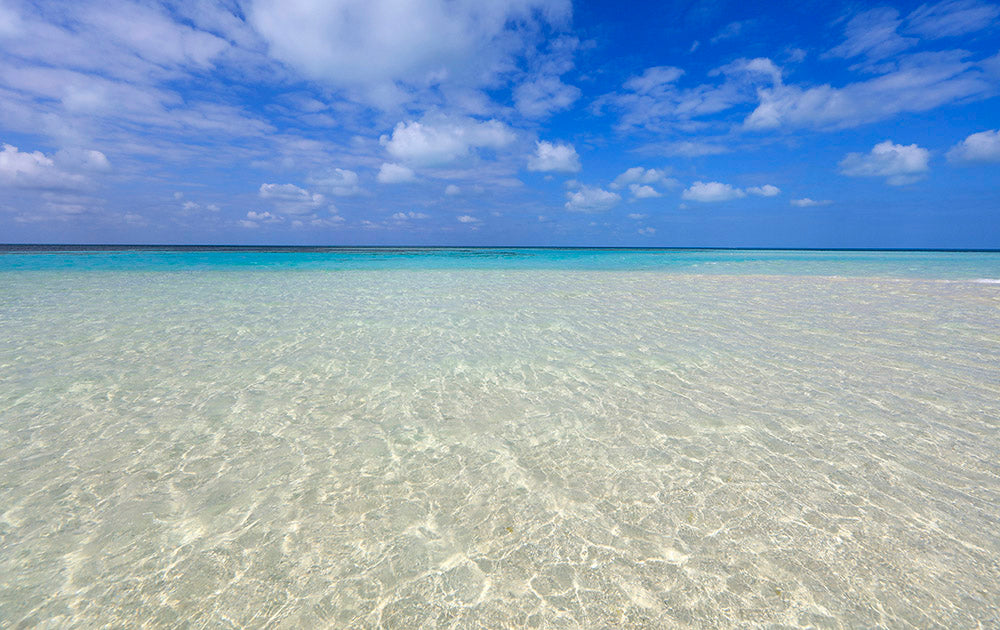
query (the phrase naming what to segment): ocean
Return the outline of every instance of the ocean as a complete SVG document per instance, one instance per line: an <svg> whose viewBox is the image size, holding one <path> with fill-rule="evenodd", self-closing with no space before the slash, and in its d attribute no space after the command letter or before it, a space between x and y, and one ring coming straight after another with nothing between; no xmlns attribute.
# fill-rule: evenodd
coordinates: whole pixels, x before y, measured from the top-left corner
<svg viewBox="0 0 1000 630"><path fill-rule="evenodd" d="M401 248L225 248L2 246L0 250L0 627L495 628L971 628L1000 627L1000 252Z"/></svg>

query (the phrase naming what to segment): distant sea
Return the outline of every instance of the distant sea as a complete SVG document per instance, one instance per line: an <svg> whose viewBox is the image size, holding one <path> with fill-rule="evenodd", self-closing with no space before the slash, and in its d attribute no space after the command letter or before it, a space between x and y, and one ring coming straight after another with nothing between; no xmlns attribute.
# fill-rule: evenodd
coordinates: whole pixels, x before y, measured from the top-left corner
<svg viewBox="0 0 1000 630"><path fill-rule="evenodd" d="M0 627L513 628L1000 627L1000 252L651 249L101 247L0 246Z"/></svg>

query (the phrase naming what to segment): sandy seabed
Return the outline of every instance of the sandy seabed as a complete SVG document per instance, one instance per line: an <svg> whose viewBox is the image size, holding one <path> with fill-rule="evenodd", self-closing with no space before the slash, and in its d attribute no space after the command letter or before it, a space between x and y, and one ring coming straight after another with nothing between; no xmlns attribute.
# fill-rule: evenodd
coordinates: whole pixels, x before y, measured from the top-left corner
<svg viewBox="0 0 1000 630"><path fill-rule="evenodd" d="M10 273L3 278L0 314L0 627L497 628L1000 627L1000 287L992 283L639 272L456 270Z"/></svg>

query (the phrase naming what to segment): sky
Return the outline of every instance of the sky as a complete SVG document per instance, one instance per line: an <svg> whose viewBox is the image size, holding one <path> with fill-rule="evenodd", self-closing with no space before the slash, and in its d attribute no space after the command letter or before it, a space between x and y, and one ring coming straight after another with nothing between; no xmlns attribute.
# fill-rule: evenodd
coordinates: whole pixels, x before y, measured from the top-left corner
<svg viewBox="0 0 1000 630"><path fill-rule="evenodd" d="M773 2L685 0L629 3L556 0L400 0L44 1L0 0L0 242L153 244L1000 248L1000 5L979 0L902 3Z"/></svg>

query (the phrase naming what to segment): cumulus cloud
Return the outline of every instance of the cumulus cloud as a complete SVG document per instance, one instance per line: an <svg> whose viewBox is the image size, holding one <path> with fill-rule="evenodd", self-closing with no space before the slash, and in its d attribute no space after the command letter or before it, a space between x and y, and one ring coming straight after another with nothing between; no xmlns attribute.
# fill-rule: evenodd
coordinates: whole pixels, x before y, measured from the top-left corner
<svg viewBox="0 0 1000 630"><path fill-rule="evenodd" d="M768 184L742 189L720 182L706 182L696 181L687 189L682 192L682 199L701 202L722 202L745 197L749 194L757 196L770 197L779 195L781 191L778 187Z"/></svg>
<svg viewBox="0 0 1000 630"><path fill-rule="evenodd" d="M617 176L610 186L615 189L632 184L657 184L676 185L676 181L668 177L666 171L657 169L648 169L641 167L632 167Z"/></svg>
<svg viewBox="0 0 1000 630"><path fill-rule="evenodd" d="M111 170L111 164L105 155L100 151L75 148L61 149L55 154L55 160L60 167L70 170L96 172L107 172Z"/></svg>
<svg viewBox="0 0 1000 630"><path fill-rule="evenodd" d="M538 141L536 145L536 153L529 158L527 167L529 171L544 172L555 172L572 173L579 172L582 168L579 157L573 145L569 144L553 143L546 141Z"/></svg>
<svg viewBox="0 0 1000 630"><path fill-rule="evenodd" d="M281 218L267 211L262 212L248 211L245 218L255 221L264 222L276 222L281 221Z"/></svg>
<svg viewBox="0 0 1000 630"><path fill-rule="evenodd" d="M248 211L245 219L238 220L238 223L241 227L249 229L257 229L263 224L268 224L279 223L284 220L281 216L273 214L267 211L262 212Z"/></svg>
<svg viewBox="0 0 1000 630"><path fill-rule="evenodd" d="M849 153L839 164L842 173L849 176L860 177L886 177L889 185L904 185L920 180L929 169L928 164L930 155L929 151L914 144L908 145L899 145L887 140L875 145L869 153Z"/></svg>
<svg viewBox="0 0 1000 630"><path fill-rule="evenodd" d="M408 90L437 85L444 81L474 87L490 84L498 74L510 67L512 57L532 47L531 33L543 24L562 24L572 12L569 0L415 0L403 3L396 0L253 0L248 7L249 20L264 37L273 55L311 78L336 86L359 89L361 97L384 107L406 99Z"/></svg>
<svg viewBox="0 0 1000 630"><path fill-rule="evenodd" d="M756 187L750 187L746 188L746 192L753 195L767 197L771 197L779 195L781 191L778 187L766 183L765 185Z"/></svg>
<svg viewBox="0 0 1000 630"><path fill-rule="evenodd" d="M258 190L260 198L272 201L284 212L290 214L303 214L308 213L324 203L325 199L324 195L310 192L293 184L285 184L263 183Z"/></svg>
<svg viewBox="0 0 1000 630"><path fill-rule="evenodd" d="M829 205L833 203L831 200L814 200L810 198L802 198L800 199L792 199L790 202L791 205L797 207L813 207Z"/></svg>
<svg viewBox="0 0 1000 630"><path fill-rule="evenodd" d="M568 191L566 194L568 200L565 204L566 209L573 212L593 213L602 212L609 209L618 203L621 199L619 194L596 187L583 186L578 191Z"/></svg>
<svg viewBox="0 0 1000 630"><path fill-rule="evenodd" d="M543 118L560 111L567 109L579 98L581 91L576 87L563 83L559 77L553 76L542 76L521 84L514 91L514 97L515 105L520 113L527 118Z"/></svg>
<svg viewBox="0 0 1000 630"><path fill-rule="evenodd" d="M308 191L293 184L285 184L263 183L259 189L259 197L266 199L271 199L285 201L294 201L298 202L309 201L313 201L313 198ZM322 195L318 195L317 201L322 202Z"/></svg>
<svg viewBox="0 0 1000 630"><path fill-rule="evenodd" d="M44 190L77 190L89 187L92 183L86 172L103 171L110 169L110 165L104 154L98 151L59 151L52 158L39 151L30 152L22 151L10 144L3 144L0 153L0 183L13 188Z"/></svg>
<svg viewBox="0 0 1000 630"><path fill-rule="evenodd" d="M641 184L631 184L629 187L631 193L634 199L655 198L660 197L663 195L650 186Z"/></svg>
<svg viewBox="0 0 1000 630"><path fill-rule="evenodd" d="M746 193L742 190L731 185L718 182L708 182L696 181L687 189L682 192L682 199L700 202L720 202L745 197Z"/></svg>
<svg viewBox="0 0 1000 630"><path fill-rule="evenodd" d="M440 119L428 122L411 121L398 123L390 136L382 135L380 142L391 156L401 162L415 166L441 166L467 156L473 148L485 148L498 149L508 145L516 139L513 131L503 123L493 120L481 122L465 118L455 119Z"/></svg>
<svg viewBox="0 0 1000 630"><path fill-rule="evenodd" d="M453 184L449 184L444 191L445 195L452 196L460 194L461 190L459 186Z"/></svg>
<svg viewBox="0 0 1000 630"><path fill-rule="evenodd" d="M390 218L396 221L421 220L429 218L430 215L423 213L412 211L407 212L398 212L393 214Z"/></svg>
<svg viewBox="0 0 1000 630"><path fill-rule="evenodd" d="M1000 162L1000 130L987 130L972 134L951 148L947 154L947 160L955 162Z"/></svg>
<svg viewBox="0 0 1000 630"><path fill-rule="evenodd" d="M662 197L661 193L651 185L656 184L669 187L680 185L675 179L668 177L666 171L657 169L648 169L641 167L633 167L618 175L610 185L611 189L619 189L627 186L631 193L633 199L640 199Z"/></svg>
<svg viewBox="0 0 1000 630"><path fill-rule="evenodd" d="M480 219L470 215L461 215L456 217L458 222L469 224L479 223Z"/></svg>
<svg viewBox="0 0 1000 630"><path fill-rule="evenodd" d="M359 184L359 177L355 171L339 168L335 168L324 173L314 174L308 179L308 183L328 192L333 195L338 196L349 196L357 194L361 192Z"/></svg>
<svg viewBox="0 0 1000 630"><path fill-rule="evenodd" d="M383 163L376 177L378 182L384 184L394 184L405 183L415 181L415 175L412 169L398 164L390 163Z"/></svg>

